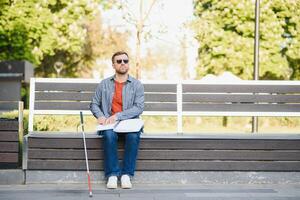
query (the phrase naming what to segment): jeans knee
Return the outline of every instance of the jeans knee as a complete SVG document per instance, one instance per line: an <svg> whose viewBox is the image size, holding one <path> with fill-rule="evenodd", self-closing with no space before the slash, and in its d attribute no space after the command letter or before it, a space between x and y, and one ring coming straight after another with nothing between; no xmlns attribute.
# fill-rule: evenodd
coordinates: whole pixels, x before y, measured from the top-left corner
<svg viewBox="0 0 300 200"><path fill-rule="evenodd" d="M126 136L126 140L130 142L139 142L140 136L140 134L134 133L128 133Z"/></svg>
<svg viewBox="0 0 300 200"><path fill-rule="evenodd" d="M110 143L115 143L113 142L117 141L118 138L116 133L110 130L106 130L108 131L103 131L103 137L105 142Z"/></svg>

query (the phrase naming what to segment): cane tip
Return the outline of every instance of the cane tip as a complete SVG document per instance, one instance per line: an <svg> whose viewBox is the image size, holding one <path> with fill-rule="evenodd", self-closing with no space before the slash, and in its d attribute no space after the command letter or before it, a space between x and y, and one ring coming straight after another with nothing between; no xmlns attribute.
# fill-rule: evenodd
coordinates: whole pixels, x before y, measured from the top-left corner
<svg viewBox="0 0 300 200"><path fill-rule="evenodd" d="M91 191L89 194L89 197L93 197L93 195Z"/></svg>

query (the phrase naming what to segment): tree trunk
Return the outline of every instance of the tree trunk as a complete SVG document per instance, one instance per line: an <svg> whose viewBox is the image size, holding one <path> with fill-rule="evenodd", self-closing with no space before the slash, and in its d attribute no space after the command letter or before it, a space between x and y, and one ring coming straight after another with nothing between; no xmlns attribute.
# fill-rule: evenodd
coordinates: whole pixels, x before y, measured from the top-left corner
<svg viewBox="0 0 300 200"><path fill-rule="evenodd" d="M141 77L141 68L140 64L141 60L140 56L141 46L141 33L138 27L137 35L136 50L136 73L135 75L137 79L140 79Z"/></svg>

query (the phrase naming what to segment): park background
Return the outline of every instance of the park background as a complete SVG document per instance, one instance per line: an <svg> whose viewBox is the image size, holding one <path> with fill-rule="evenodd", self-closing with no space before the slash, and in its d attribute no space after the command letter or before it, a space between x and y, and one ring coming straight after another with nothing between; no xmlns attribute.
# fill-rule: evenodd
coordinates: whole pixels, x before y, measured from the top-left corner
<svg viewBox="0 0 300 200"><path fill-rule="evenodd" d="M254 48L255 0L141 0L39 0L0 0L0 61L17 60L27 60L35 65L35 77L66 78L95 78L100 80L105 77L113 74L110 57L115 51L124 50L128 52L130 57L131 74L141 80L202 80L208 77L224 77L230 79L237 78L244 80L253 80ZM259 80L300 80L300 2L296 0L260 0ZM183 133L251 133L251 117L185 117L183 123ZM259 117L259 132L264 133L300 133L300 117ZM35 129L46 131L75 131L79 123L79 116L40 116L36 118ZM145 121L145 133L176 133L176 118L170 117L142 117ZM95 119L91 116L86 118L88 132L95 130ZM28 108L28 98L29 88L25 86L22 90L23 101ZM2 113L6 117L13 117L18 116L16 112ZM25 110L25 124L29 112Z"/></svg>

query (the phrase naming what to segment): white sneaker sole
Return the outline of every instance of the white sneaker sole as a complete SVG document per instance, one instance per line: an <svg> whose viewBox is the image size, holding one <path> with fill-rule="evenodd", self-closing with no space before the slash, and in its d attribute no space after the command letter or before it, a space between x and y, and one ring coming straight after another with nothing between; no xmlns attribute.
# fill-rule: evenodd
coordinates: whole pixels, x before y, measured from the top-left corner
<svg viewBox="0 0 300 200"><path fill-rule="evenodd" d="M121 186L122 189L131 189L133 187L131 186Z"/></svg>
<svg viewBox="0 0 300 200"><path fill-rule="evenodd" d="M107 189L117 189L117 186L107 186Z"/></svg>

